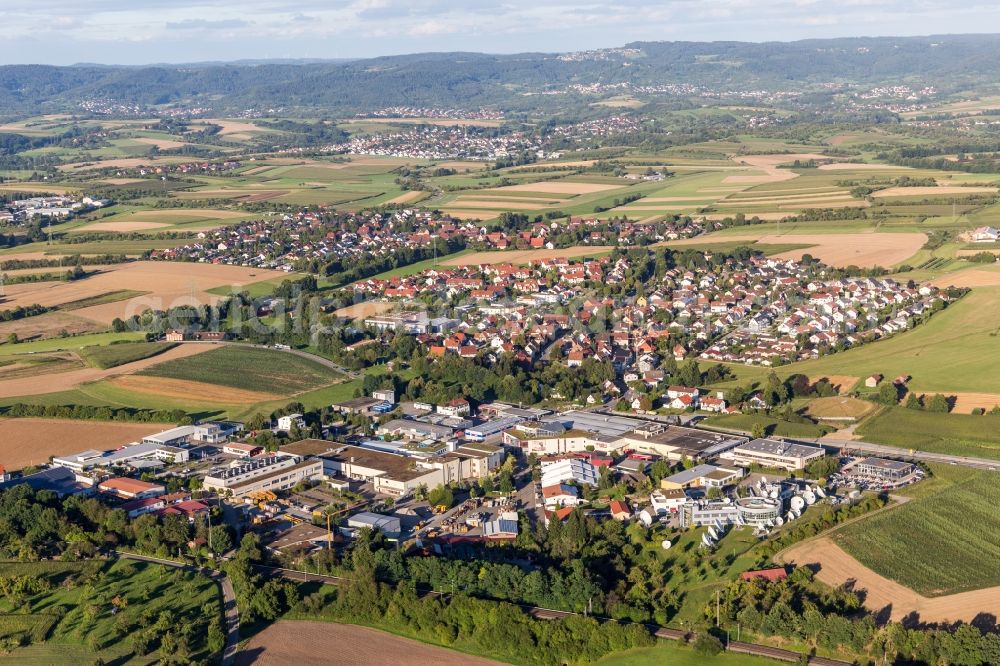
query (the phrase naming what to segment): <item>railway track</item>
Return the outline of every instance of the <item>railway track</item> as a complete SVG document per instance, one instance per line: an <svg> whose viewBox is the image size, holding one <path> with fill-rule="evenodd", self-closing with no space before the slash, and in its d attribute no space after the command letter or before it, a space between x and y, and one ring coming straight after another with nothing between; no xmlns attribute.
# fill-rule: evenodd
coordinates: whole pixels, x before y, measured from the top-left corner
<svg viewBox="0 0 1000 666"><path fill-rule="evenodd" d="M729 641L726 649L733 652L760 656L786 662L797 662L804 656L799 652L763 645L738 641ZM351 579L343 577L320 574L313 574L303 571L262 565L253 566L266 575L276 576L299 582L318 582L331 585L340 585ZM520 607L535 619L553 620L580 615L579 613L503 601ZM685 642L692 640L694 636L691 632L649 624L645 625L657 638ZM854 666L851 662L815 656L810 656L807 663L811 666ZM448 597L450 593L431 590L425 592L423 596ZM592 616L596 619L603 621L618 621L611 618Z"/></svg>

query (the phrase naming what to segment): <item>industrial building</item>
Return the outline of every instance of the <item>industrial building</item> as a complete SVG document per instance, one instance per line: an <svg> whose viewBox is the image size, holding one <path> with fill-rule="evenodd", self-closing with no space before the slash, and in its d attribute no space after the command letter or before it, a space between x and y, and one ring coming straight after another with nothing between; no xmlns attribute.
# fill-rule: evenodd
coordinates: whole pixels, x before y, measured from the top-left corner
<svg viewBox="0 0 1000 666"><path fill-rule="evenodd" d="M916 466L911 463L873 457L869 457L855 463L850 469L850 475L874 479L886 483L898 483L911 476L916 470Z"/></svg>
<svg viewBox="0 0 1000 666"><path fill-rule="evenodd" d="M386 515L365 511L367 512L360 512L349 517L347 523L348 527L354 529L368 528L381 533L391 539L398 538L402 531L400 518Z"/></svg>
<svg viewBox="0 0 1000 666"><path fill-rule="evenodd" d="M599 479L599 475L595 466L589 462L578 458L568 458L550 462L541 462L541 487L554 486L564 482L571 481L578 486L585 485L596 485Z"/></svg>
<svg viewBox="0 0 1000 666"><path fill-rule="evenodd" d="M616 444L620 449L657 455L673 461L679 461L685 457L697 461L711 458L747 442L747 438L734 435L722 434L687 427L657 424L646 424L639 428L623 434Z"/></svg>
<svg viewBox="0 0 1000 666"><path fill-rule="evenodd" d="M802 469L812 462L825 456L825 452L823 448L785 442L781 440L762 438L740 444L734 448L721 454L721 458L732 462L737 465L746 466L756 464L766 467L781 468L791 471Z"/></svg>
<svg viewBox="0 0 1000 666"><path fill-rule="evenodd" d="M309 480L321 477L323 473L323 463L318 460L304 460L296 455L279 454L270 456L256 458L227 467L213 470L205 477L203 487L207 490L214 490L220 493L227 493L234 497L241 497L263 490L277 491L291 488L303 480Z"/></svg>
<svg viewBox="0 0 1000 666"><path fill-rule="evenodd" d="M721 488L735 484L742 478L743 474L741 470L721 467L709 464L702 464L676 473L661 480L661 488L665 490L681 490L689 488Z"/></svg>

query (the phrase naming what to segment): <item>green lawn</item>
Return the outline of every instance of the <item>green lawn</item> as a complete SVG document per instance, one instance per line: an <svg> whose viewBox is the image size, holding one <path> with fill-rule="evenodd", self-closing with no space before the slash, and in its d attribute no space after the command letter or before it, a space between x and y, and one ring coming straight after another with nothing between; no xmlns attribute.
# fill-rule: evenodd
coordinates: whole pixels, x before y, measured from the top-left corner
<svg viewBox="0 0 1000 666"><path fill-rule="evenodd" d="M86 347L80 351L80 356L93 367L104 369L114 367L160 354L176 346L176 343L160 342L137 342L133 343L124 343Z"/></svg>
<svg viewBox="0 0 1000 666"><path fill-rule="evenodd" d="M1000 500L1000 486L994 472L974 472L965 470L965 474L936 482L934 487L907 503L854 523L835 533L835 540L863 565L926 596L936 596L1000 585L1000 530L996 526L996 508Z"/></svg>
<svg viewBox="0 0 1000 666"><path fill-rule="evenodd" d="M342 379L342 375L311 360L279 351L239 345L229 345L198 355L177 359L153 366L138 374L202 382L240 389L276 393L294 394L317 389Z"/></svg>
<svg viewBox="0 0 1000 666"><path fill-rule="evenodd" d="M160 661L159 642L164 632L190 625L192 631L187 639L192 661L208 660L211 656L206 647L207 623L222 612L217 584L206 577L152 564L123 561L88 561L76 563L45 562L29 563L0 563L0 576L29 576L41 579L49 589L27 596L22 604L15 603L8 597L0 597L0 638L22 636L30 645L12 650L7 656L16 664L93 663L98 657L106 663L133 664L152 664ZM133 651L131 637L138 633L152 637L150 653L140 656ZM111 600L117 596L128 605L114 614ZM149 627L143 628L143 617L149 617Z"/></svg>

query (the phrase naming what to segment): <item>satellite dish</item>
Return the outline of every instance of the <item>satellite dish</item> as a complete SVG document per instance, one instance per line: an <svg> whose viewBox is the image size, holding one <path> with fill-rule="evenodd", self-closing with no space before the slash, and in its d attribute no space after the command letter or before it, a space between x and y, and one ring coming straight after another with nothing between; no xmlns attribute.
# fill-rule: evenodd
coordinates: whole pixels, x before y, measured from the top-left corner
<svg viewBox="0 0 1000 666"><path fill-rule="evenodd" d="M824 490L821 488L817 486L815 490L816 495L820 498L826 498L826 494Z"/></svg>
<svg viewBox="0 0 1000 666"><path fill-rule="evenodd" d="M780 526L784 524L784 520L779 516L777 517L776 517L774 523L778 526Z"/></svg>
<svg viewBox="0 0 1000 666"><path fill-rule="evenodd" d="M790 506L792 510L802 510L805 506L805 500L800 496L793 496L790 501Z"/></svg>
<svg viewBox="0 0 1000 666"><path fill-rule="evenodd" d="M664 550L668 550L671 548L672 544L670 540L666 539L661 542L661 546Z"/></svg>
<svg viewBox="0 0 1000 666"><path fill-rule="evenodd" d="M802 496L806 504L807 505L811 505L815 503L817 498L815 494L811 491L807 491L802 494Z"/></svg>
<svg viewBox="0 0 1000 666"><path fill-rule="evenodd" d="M769 494L769 497L776 500L779 494L777 490L771 490Z"/></svg>

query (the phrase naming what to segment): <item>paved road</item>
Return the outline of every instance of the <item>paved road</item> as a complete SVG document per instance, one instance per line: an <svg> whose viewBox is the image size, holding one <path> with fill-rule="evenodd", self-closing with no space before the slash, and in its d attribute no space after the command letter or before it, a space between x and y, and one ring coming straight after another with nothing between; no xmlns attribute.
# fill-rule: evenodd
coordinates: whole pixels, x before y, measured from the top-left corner
<svg viewBox="0 0 1000 666"><path fill-rule="evenodd" d="M114 551L115 555L121 558L153 563L200 573L209 577L219 584L223 595L226 626L226 642L221 662L221 666L232 666L238 649L239 637L239 616L235 593L230 580L224 572L165 559L119 551Z"/></svg>
<svg viewBox="0 0 1000 666"><path fill-rule="evenodd" d="M943 454L895 447L855 440L838 440L825 438L820 440L813 440L814 443L834 448L846 448L852 451L914 461L930 462L957 465L977 469L996 471L1000 470L1000 460L994 460L981 458Z"/></svg>
<svg viewBox="0 0 1000 666"><path fill-rule="evenodd" d="M955 465L975 469L993 471L1000 471L1000 460L944 454L883 445L859 440L844 440L828 437L806 440L790 438L777 438L785 441L825 447L829 449L848 449L855 453L860 453L912 461L926 462ZM739 433L750 436L748 432L729 428L713 427L704 429L714 431Z"/></svg>

